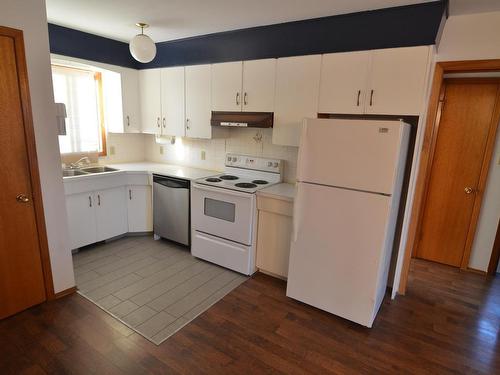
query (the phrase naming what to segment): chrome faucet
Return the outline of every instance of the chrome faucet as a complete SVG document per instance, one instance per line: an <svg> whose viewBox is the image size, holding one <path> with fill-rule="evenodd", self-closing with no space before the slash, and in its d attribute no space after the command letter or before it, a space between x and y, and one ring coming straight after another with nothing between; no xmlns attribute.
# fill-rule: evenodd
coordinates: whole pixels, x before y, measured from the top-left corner
<svg viewBox="0 0 500 375"><path fill-rule="evenodd" d="M76 169L81 168L81 167L84 163L85 160L85 164L90 164L90 159L87 157L83 157L74 163L70 163L69 166L70 169Z"/></svg>

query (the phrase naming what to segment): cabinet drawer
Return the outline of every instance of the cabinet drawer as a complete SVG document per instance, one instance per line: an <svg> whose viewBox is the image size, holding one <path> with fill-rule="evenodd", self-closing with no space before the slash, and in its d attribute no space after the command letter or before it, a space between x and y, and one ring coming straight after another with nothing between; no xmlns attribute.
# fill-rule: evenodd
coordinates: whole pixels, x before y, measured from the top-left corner
<svg viewBox="0 0 500 375"><path fill-rule="evenodd" d="M288 216L293 216L293 203L291 202L279 199L275 199L267 197L257 196L257 206L258 210L267 211L278 214Z"/></svg>

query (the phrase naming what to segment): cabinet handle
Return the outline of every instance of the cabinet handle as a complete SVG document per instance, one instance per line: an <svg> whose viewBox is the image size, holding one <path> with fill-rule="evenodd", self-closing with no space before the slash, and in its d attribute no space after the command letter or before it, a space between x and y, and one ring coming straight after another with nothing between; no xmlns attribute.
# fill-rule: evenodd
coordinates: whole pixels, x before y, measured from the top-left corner
<svg viewBox="0 0 500 375"><path fill-rule="evenodd" d="M186 122L186 129L189 130L190 128L189 121L190 121L187 117Z"/></svg>
<svg viewBox="0 0 500 375"><path fill-rule="evenodd" d="M130 188L129 191L129 200L132 200L132 193Z"/></svg>
<svg viewBox="0 0 500 375"><path fill-rule="evenodd" d="M358 90L357 95L357 105L359 108L360 104L360 98L361 90Z"/></svg>
<svg viewBox="0 0 500 375"><path fill-rule="evenodd" d="M130 126L130 120L128 115L126 116L127 122L127 126Z"/></svg>
<svg viewBox="0 0 500 375"><path fill-rule="evenodd" d="M98 195L98 204L100 207L101 202L99 193Z"/></svg>
<svg viewBox="0 0 500 375"><path fill-rule="evenodd" d="M246 91L244 94L244 105L247 105L248 104L247 97L248 96Z"/></svg>
<svg viewBox="0 0 500 375"><path fill-rule="evenodd" d="M157 126L159 129L160 125L160 117L157 117Z"/></svg>
<svg viewBox="0 0 500 375"><path fill-rule="evenodd" d="M373 97L374 91L372 88L370 96L370 101L369 105L372 106L373 104Z"/></svg>
<svg viewBox="0 0 500 375"><path fill-rule="evenodd" d="M87 197L89 198L89 207L92 207L92 200L91 196Z"/></svg>
<svg viewBox="0 0 500 375"><path fill-rule="evenodd" d="M166 119L167 118L163 117L163 128L166 128Z"/></svg>
<svg viewBox="0 0 500 375"><path fill-rule="evenodd" d="M236 105L240 105L240 99L239 101L240 94L238 91L236 94Z"/></svg>

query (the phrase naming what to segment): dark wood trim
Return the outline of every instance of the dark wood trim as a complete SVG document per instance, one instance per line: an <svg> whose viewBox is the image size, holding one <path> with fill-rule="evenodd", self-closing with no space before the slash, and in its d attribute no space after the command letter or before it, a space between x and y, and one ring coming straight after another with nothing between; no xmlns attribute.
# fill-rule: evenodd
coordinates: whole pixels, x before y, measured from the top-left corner
<svg viewBox="0 0 500 375"><path fill-rule="evenodd" d="M430 174L432 162L438 131L440 116L440 105L445 73L455 73L500 71L500 59L482 60L437 62L435 67L427 113L426 123L424 131L424 137L420 155L419 166L410 220L407 237L407 243L405 248L404 261L398 291L398 293L404 295L406 291L410 269L411 256L418 242L418 235ZM490 146L491 139L496 134L490 132L488 142L485 158L490 157L493 151L492 146ZM481 178L483 185L480 192L482 196L484 186L489 168L489 164L485 167L483 162L483 170L486 168L486 173L481 172ZM497 100L495 111L495 117L500 115ZM468 236L468 241L472 241L474 233L472 233L472 239L469 240L470 234ZM467 260L470 255L470 249L468 250ZM493 124L496 132L496 124Z"/></svg>
<svg viewBox="0 0 500 375"><path fill-rule="evenodd" d="M55 299L58 299L72 294L76 293L77 289L77 287L75 286L70 288L69 288L59 292L55 293Z"/></svg>
<svg viewBox="0 0 500 375"><path fill-rule="evenodd" d="M494 242L489 264L487 272L488 275L492 276L496 273L500 259L500 219L497 228L496 237Z"/></svg>
<svg viewBox="0 0 500 375"><path fill-rule="evenodd" d="M102 74L99 72L95 72L94 76L97 87L98 113L99 111L99 123L101 143L101 149L99 152L98 156L101 157L107 156L107 143L105 122L104 103L104 99L102 79Z"/></svg>
<svg viewBox="0 0 500 375"><path fill-rule="evenodd" d="M38 233L39 245L47 299L51 300L55 297L47 236L46 229L38 164L36 149L29 85L24 42L23 31L0 26L0 34L12 37L14 40L16 55L16 59L19 81L24 128L30 172L31 185L33 197L32 196Z"/></svg>

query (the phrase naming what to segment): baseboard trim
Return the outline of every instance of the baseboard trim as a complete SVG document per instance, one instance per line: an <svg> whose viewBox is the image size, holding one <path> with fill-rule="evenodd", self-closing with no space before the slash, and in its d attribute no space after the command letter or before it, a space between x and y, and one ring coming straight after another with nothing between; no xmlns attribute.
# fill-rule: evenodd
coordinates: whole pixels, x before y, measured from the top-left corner
<svg viewBox="0 0 500 375"><path fill-rule="evenodd" d="M58 299L75 293L77 291L77 287L75 286L70 288L69 288L59 292L55 293L54 299Z"/></svg>
<svg viewBox="0 0 500 375"><path fill-rule="evenodd" d="M475 273L481 275L486 276L488 272L480 270L468 267L467 270L469 272Z"/></svg>

